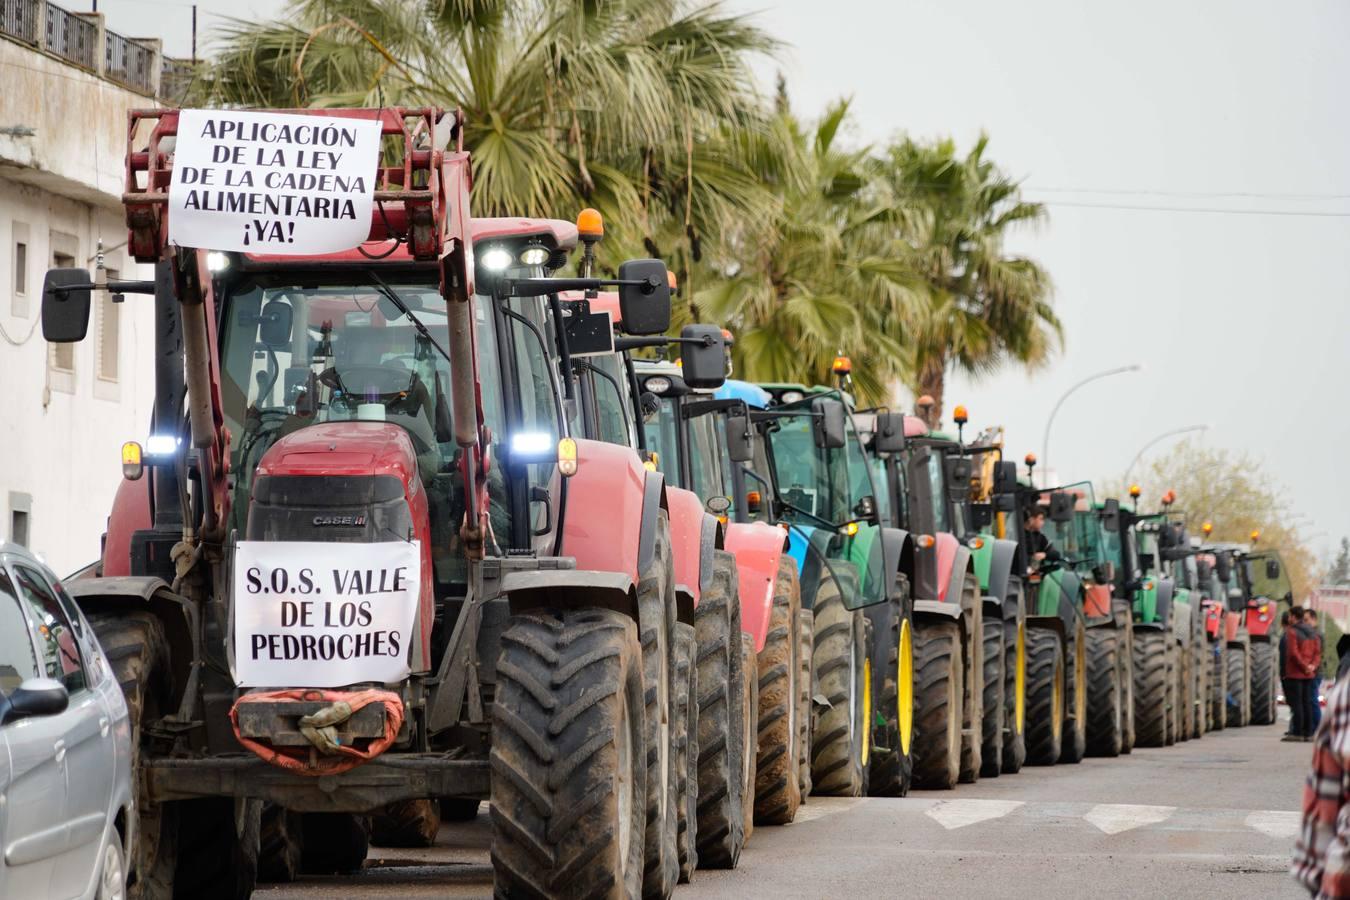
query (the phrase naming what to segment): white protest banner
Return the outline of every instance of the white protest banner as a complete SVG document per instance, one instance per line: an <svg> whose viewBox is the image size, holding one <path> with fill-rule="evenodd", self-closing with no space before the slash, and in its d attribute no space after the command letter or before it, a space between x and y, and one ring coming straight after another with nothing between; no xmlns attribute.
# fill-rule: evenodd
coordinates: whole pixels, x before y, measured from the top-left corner
<svg viewBox="0 0 1350 900"><path fill-rule="evenodd" d="M293 255L324 254L351 249L365 241L370 231L381 130L378 120L227 110L182 110L179 119L169 195L169 242L179 246L214 250Z"/></svg>
<svg viewBox="0 0 1350 900"><path fill-rule="evenodd" d="M236 544L233 577L234 619L234 666L237 685L251 687L339 687L360 682L399 682L409 674L408 659L420 588L420 542L345 543L266 541L241 541Z"/></svg>

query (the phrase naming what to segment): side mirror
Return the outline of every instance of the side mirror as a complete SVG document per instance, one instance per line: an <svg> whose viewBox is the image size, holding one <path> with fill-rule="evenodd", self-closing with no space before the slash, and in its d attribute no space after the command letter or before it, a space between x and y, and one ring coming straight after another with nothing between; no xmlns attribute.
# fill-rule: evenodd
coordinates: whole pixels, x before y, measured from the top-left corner
<svg viewBox="0 0 1350 900"><path fill-rule="evenodd" d="M1053 522L1060 523L1072 522L1075 504L1075 499L1072 494L1062 491L1056 491L1051 494L1050 499L1049 517Z"/></svg>
<svg viewBox="0 0 1350 900"><path fill-rule="evenodd" d="M666 265L659 259L637 259L624 262L619 266L618 279L625 281L638 281L644 283L635 285L620 285L619 290L620 309L624 332L634 335L661 335L670 327L671 313L671 293ZM722 352L720 345L717 352Z"/></svg>
<svg viewBox="0 0 1350 900"><path fill-rule="evenodd" d="M1016 495L1012 493L994 494L991 501L993 511L1008 513L1014 513L1016 510Z"/></svg>
<svg viewBox="0 0 1350 900"><path fill-rule="evenodd" d="M1215 564L1215 571L1221 581L1226 583L1231 579L1232 573L1232 565L1231 560L1226 554L1221 554L1216 557Z"/></svg>
<svg viewBox="0 0 1350 900"><path fill-rule="evenodd" d="M739 463L750 462L753 458L753 447L750 421L747 415L740 414L727 415L726 424L726 437L728 448L728 455L732 462Z"/></svg>
<svg viewBox="0 0 1350 900"><path fill-rule="evenodd" d="M853 510L853 514L859 519L870 521L875 521L877 515L877 511L875 498L871 495L865 495L859 499Z"/></svg>
<svg viewBox="0 0 1350 900"><path fill-rule="evenodd" d="M291 342L293 325L293 310L290 304L280 300L272 300L264 305L260 317L259 336L262 344L274 350L288 347Z"/></svg>
<svg viewBox="0 0 1350 900"><path fill-rule="evenodd" d="M1267 578L1272 580L1280 578L1281 568L1279 561L1273 558L1266 559L1265 569Z"/></svg>
<svg viewBox="0 0 1350 900"><path fill-rule="evenodd" d="M724 496L717 495L707 498L705 504L705 508L712 514L719 517L726 515L730 509L731 505L730 499Z"/></svg>
<svg viewBox="0 0 1350 900"><path fill-rule="evenodd" d="M991 503L972 503L971 515L973 530L980 532L992 527L994 519L995 505Z"/></svg>
<svg viewBox="0 0 1350 900"><path fill-rule="evenodd" d="M55 268L48 271L44 281L41 312L43 337L48 341L55 343L72 343L82 341L86 336L89 324L91 304L91 277L87 270L75 268Z"/></svg>
<svg viewBox="0 0 1350 900"><path fill-rule="evenodd" d="M944 459L946 474L946 483L949 499L955 503L962 503L969 499L971 490L972 462L969 457L955 456L949 456Z"/></svg>
<svg viewBox="0 0 1350 900"><path fill-rule="evenodd" d="M680 340L681 372L685 384L691 389L715 389L722 386L726 379L726 364L725 341L721 329L714 325L696 324L685 326L681 331ZM625 312L625 328L629 327Z"/></svg>
<svg viewBox="0 0 1350 900"><path fill-rule="evenodd" d="M1156 564L1155 559L1155 555L1151 553L1140 553L1138 556L1139 567L1146 572L1150 572L1154 570Z"/></svg>
<svg viewBox="0 0 1350 900"><path fill-rule="evenodd" d="M899 413L883 412L877 414L875 422L875 431L873 441L873 450L877 453L900 453L905 449L904 415Z"/></svg>
<svg viewBox="0 0 1350 900"><path fill-rule="evenodd" d="M992 487L992 493L1000 495L1015 495L1017 491L1017 462L1000 460L994 464Z"/></svg>
<svg viewBox="0 0 1350 900"><path fill-rule="evenodd" d="M812 402L811 407L813 418L813 433L815 444L818 448L830 450L843 449L846 445L846 426L845 421L846 413L842 401L830 398L819 398Z"/></svg>
<svg viewBox="0 0 1350 900"><path fill-rule="evenodd" d="M1115 533L1120 531L1120 508L1119 499L1111 498L1104 501L1103 508L1100 513L1103 528L1108 532Z"/></svg>
<svg viewBox="0 0 1350 900"><path fill-rule="evenodd" d="M4 714L4 723L27 717L54 715L66 710L69 700L67 689L58 680L47 678L32 678L23 681L8 698L8 706Z"/></svg>

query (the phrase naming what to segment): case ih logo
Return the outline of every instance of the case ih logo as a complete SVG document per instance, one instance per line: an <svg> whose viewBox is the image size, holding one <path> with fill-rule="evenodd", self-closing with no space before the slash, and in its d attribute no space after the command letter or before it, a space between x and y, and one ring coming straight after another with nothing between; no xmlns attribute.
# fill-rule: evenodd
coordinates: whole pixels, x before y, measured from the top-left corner
<svg viewBox="0 0 1350 900"><path fill-rule="evenodd" d="M366 520L365 515L349 515L345 516L315 516L311 522L315 527L364 527Z"/></svg>

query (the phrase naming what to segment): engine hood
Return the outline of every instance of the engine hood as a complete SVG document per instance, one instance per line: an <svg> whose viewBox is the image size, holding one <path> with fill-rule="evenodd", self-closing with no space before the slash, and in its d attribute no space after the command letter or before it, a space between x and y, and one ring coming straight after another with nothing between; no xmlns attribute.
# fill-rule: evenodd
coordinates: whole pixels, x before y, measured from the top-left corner
<svg viewBox="0 0 1350 900"><path fill-rule="evenodd" d="M396 477L406 485L415 485L417 477L417 459L410 437L401 426L382 422L343 421L309 426L285 436L268 449L259 464L257 475L339 476L344 475L388 475Z"/></svg>

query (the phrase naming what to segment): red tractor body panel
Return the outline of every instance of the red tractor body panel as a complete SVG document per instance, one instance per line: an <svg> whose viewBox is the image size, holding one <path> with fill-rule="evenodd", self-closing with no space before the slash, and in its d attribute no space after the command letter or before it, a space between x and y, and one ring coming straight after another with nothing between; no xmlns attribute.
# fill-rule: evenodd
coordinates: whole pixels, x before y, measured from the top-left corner
<svg viewBox="0 0 1350 900"><path fill-rule="evenodd" d="M1224 623L1224 609L1222 603L1207 598L1203 603L1203 607L1205 619L1205 627L1208 638L1212 641L1218 640L1223 631Z"/></svg>
<svg viewBox="0 0 1350 900"><path fill-rule="evenodd" d="M1103 617L1112 615L1112 589L1110 584L1085 584L1084 615L1091 617Z"/></svg>
<svg viewBox="0 0 1350 900"><path fill-rule="evenodd" d="M1224 616L1224 629L1225 641L1231 642L1237 640L1239 629L1242 623L1243 615L1237 612L1225 611Z"/></svg>
<svg viewBox="0 0 1350 900"><path fill-rule="evenodd" d="M785 534L781 528L761 522L751 523L731 523L726 526L725 549L734 554L737 560L742 630L753 638L757 652L763 650L766 642L780 560L784 551Z"/></svg>
<svg viewBox="0 0 1350 900"><path fill-rule="evenodd" d="M568 479L566 500L568 511L563 519L560 555L575 557L577 569L613 572L627 574L635 585L639 579L638 560L646 471L632 448L591 440L577 438L577 473Z"/></svg>
<svg viewBox="0 0 1350 900"><path fill-rule="evenodd" d="M938 595L939 602L947 602L952 583L965 573L957 573L953 571L953 566L961 545L959 541L951 534L943 532L935 535L935 545L933 549L936 554ZM960 587L959 584L957 588L958 596L953 598L953 602L959 603L961 599L959 595Z"/></svg>
<svg viewBox="0 0 1350 900"><path fill-rule="evenodd" d="M258 476L276 475L316 477L368 476L384 475L398 478L403 485L415 537L420 543L421 573L418 609L420 648L410 659L421 662L420 670L425 670L431 658L430 638L434 619L434 598L428 501L418 473L417 458L408 432L400 426L382 422L342 421L309 426L283 437L268 449L257 466Z"/></svg>
<svg viewBox="0 0 1350 900"><path fill-rule="evenodd" d="M1271 603L1262 598L1249 604L1246 613L1246 624L1249 635L1254 639L1268 639L1274 625L1274 609Z"/></svg>
<svg viewBox="0 0 1350 900"><path fill-rule="evenodd" d="M701 531L705 513L703 504L694 492L681 488L667 487L667 496L676 593L685 595L693 606L697 606L700 596Z"/></svg>
<svg viewBox="0 0 1350 900"><path fill-rule="evenodd" d="M150 505L150 478L144 477L135 481L123 479L117 490L109 517L102 555L102 577L122 577L131 575L131 541L133 533L139 530L149 529L152 525L152 515Z"/></svg>

